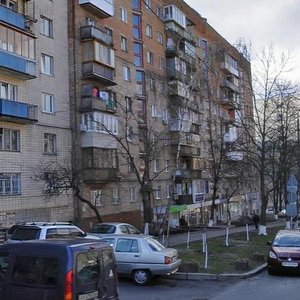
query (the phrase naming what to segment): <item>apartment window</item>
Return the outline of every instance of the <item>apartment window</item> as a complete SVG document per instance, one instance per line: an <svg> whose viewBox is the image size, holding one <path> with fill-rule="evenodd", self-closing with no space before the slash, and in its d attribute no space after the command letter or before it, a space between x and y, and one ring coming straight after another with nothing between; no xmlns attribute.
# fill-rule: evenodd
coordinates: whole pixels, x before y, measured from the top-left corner
<svg viewBox="0 0 300 300"><path fill-rule="evenodd" d="M16 195L21 194L21 174L19 173L0 173L0 195Z"/></svg>
<svg viewBox="0 0 300 300"><path fill-rule="evenodd" d="M163 58L161 57L159 57L159 68L162 70L166 69L165 68L165 63Z"/></svg>
<svg viewBox="0 0 300 300"><path fill-rule="evenodd" d="M120 18L122 21L127 23L128 21L128 13L126 9L122 7L120 7Z"/></svg>
<svg viewBox="0 0 300 300"><path fill-rule="evenodd" d="M137 109L138 121L141 123L146 124L146 119L147 121L146 115L147 117L146 110L146 104L145 100L137 99Z"/></svg>
<svg viewBox="0 0 300 300"><path fill-rule="evenodd" d="M54 75L54 70L53 57L42 53L41 56L41 71L43 74L50 75Z"/></svg>
<svg viewBox="0 0 300 300"><path fill-rule="evenodd" d="M161 186L156 186L154 190L154 195L155 199L161 199Z"/></svg>
<svg viewBox="0 0 300 300"><path fill-rule="evenodd" d="M85 25L91 26L95 26L96 25L96 21L93 19L89 17L86 17L85 20Z"/></svg>
<svg viewBox="0 0 300 300"><path fill-rule="evenodd" d="M128 52L128 41L126 37L122 36L121 37L121 50Z"/></svg>
<svg viewBox="0 0 300 300"><path fill-rule="evenodd" d="M119 189L117 188L113 188L112 193L112 204L115 205L120 204L120 202Z"/></svg>
<svg viewBox="0 0 300 300"><path fill-rule="evenodd" d="M128 173L132 173L133 171L133 164L130 157L128 155L127 159L127 163Z"/></svg>
<svg viewBox="0 0 300 300"><path fill-rule="evenodd" d="M40 23L40 32L41 34L49 37L53 37L53 24L52 20L43 16L41 16Z"/></svg>
<svg viewBox="0 0 300 300"><path fill-rule="evenodd" d="M207 58L208 50L208 42L206 40L202 39L200 39L201 56L204 60L205 59Z"/></svg>
<svg viewBox="0 0 300 300"><path fill-rule="evenodd" d="M89 169L116 169L118 164L117 163L117 156L116 149L112 149L92 148L84 148L83 151L83 164L84 168Z"/></svg>
<svg viewBox="0 0 300 300"><path fill-rule="evenodd" d="M5 99L15 101L17 100L17 87L18 86L3 82L0 82L0 97L1 99Z"/></svg>
<svg viewBox="0 0 300 300"><path fill-rule="evenodd" d="M161 32L157 32L157 41L161 44L163 45L163 34Z"/></svg>
<svg viewBox="0 0 300 300"><path fill-rule="evenodd" d="M154 173L160 172L159 171L159 159L155 159L153 162L153 169Z"/></svg>
<svg viewBox="0 0 300 300"><path fill-rule="evenodd" d="M94 45L95 56L95 60L105 64L109 65L113 67L115 66L115 55L114 50L98 42L95 42ZM85 54L88 55L88 53ZM89 58L86 59L89 60Z"/></svg>
<svg viewBox="0 0 300 300"><path fill-rule="evenodd" d="M169 160L165 160L165 172L170 172L170 161Z"/></svg>
<svg viewBox="0 0 300 300"><path fill-rule="evenodd" d="M136 93L139 95L145 95L145 75L143 71L136 71L136 84L137 82Z"/></svg>
<svg viewBox="0 0 300 300"><path fill-rule="evenodd" d="M132 99L129 97L125 97L125 106L126 112L132 112Z"/></svg>
<svg viewBox="0 0 300 300"><path fill-rule="evenodd" d="M149 51L147 51L147 63L153 65L154 61L154 56L153 52Z"/></svg>
<svg viewBox="0 0 300 300"><path fill-rule="evenodd" d="M141 43L134 42L133 44L134 56L134 62L135 66L140 67L144 66L143 65L143 48Z"/></svg>
<svg viewBox="0 0 300 300"><path fill-rule="evenodd" d="M137 39L141 40L141 16L136 14L133 14L133 36L136 40Z"/></svg>
<svg viewBox="0 0 300 300"><path fill-rule="evenodd" d="M86 113L82 115L82 123L85 127L85 130L92 131L94 131L104 133L117 135L118 133L118 120L114 115L97 112L89 112L91 113Z"/></svg>
<svg viewBox="0 0 300 300"><path fill-rule="evenodd" d="M168 109L164 108L162 114L162 120L164 124L168 124L169 120L169 113Z"/></svg>
<svg viewBox="0 0 300 300"><path fill-rule="evenodd" d="M166 187L166 197L168 200L171 196L171 185L167 184Z"/></svg>
<svg viewBox="0 0 300 300"><path fill-rule="evenodd" d="M91 190L91 202L94 203L95 206L104 206L103 195L103 193L101 189L96 189L98 190Z"/></svg>
<svg viewBox="0 0 300 300"><path fill-rule="evenodd" d="M146 0L144 1L145 5L146 9L147 9L151 10L152 8L152 0Z"/></svg>
<svg viewBox="0 0 300 300"><path fill-rule="evenodd" d="M131 187L129 188L130 200L131 204L132 202L136 202L137 200L136 194L136 190L135 187Z"/></svg>
<svg viewBox="0 0 300 300"><path fill-rule="evenodd" d="M151 39L152 37L152 26L148 24L146 26L146 36L150 37Z"/></svg>
<svg viewBox="0 0 300 300"><path fill-rule="evenodd" d="M112 37L113 35L113 30L112 29L108 27L104 27L104 30L106 34Z"/></svg>
<svg viewBox="0 0 300 300"><path fill-rule="evenodd" d="M150 90L155 91L156 89L156 80L154 78L150 77Z"/></svg>
<svg viewBox="0 0 300 300"><path fill-rule="evenodd" d="M157 110L157 106L155 105L151 105L151 115L153 118L157 117L158 113Z"/></svg>
<svg viewBox="0 0 300 300"><path fill-rule="evenodd" d="M133 141L134 135L133 128L134 127L131 126L127 127L127 132L126 137L127 135L127 141Z"/></svg>
<svg viewBox="0 0 300 300"><path fill-rule="evenodd" d="M42 112L49 113L54 113L55 111L54 95L45 93L42 93Z"/></svg>
<svg viewBox="0 0 300 300"><path fill-rule="evenodd" d="M5 6L14 11L17 11L17 1L9 0L1 0L0 3L1 4Z"/></svg>
<svg viewBox="0 0 300 300"><path fill-rule="evenodd" d="M44 154L56 154L56 135L54 134L44 133Z"/></svg>
<svg viewBox="0 0 300 300"><path fill-rule="evenodd" d="M140 0L132 0L132 8L133 10L137 10L140 11L141 9L141 5Z"/></svg>
<svg viewBox="0 0 300 300"><path fill-rule="evenodd" d="M123 75L123 79L127 81L130 81L131 79L130 68L127 66L123 66L122 69Z"/></svg>
<svg viewBox="0 0 300 300"><path fill-rule="evenodd" d="M20 131L18 130L13 130L4 128L0 128L0 151L20 151Z"/></svg>

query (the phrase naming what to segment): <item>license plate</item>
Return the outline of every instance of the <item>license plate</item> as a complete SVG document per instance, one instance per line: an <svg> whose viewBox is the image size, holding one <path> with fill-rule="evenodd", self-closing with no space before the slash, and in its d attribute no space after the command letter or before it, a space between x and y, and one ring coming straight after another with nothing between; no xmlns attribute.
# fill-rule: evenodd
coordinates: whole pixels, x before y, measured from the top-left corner
<svg viewBox="0 0 300 300"><path fill-rule="evenodd" d="M282 266L289 267L298 267L298 263L294 262L282 262Z"/></svg>
<svg viewBox="0 0 300 300"><path fill-rule="evenodd" d="M98 291L93 291L95 292L85 293L87 294L82 294L78 296L78 300L94 300L98 299Z"/></svg>

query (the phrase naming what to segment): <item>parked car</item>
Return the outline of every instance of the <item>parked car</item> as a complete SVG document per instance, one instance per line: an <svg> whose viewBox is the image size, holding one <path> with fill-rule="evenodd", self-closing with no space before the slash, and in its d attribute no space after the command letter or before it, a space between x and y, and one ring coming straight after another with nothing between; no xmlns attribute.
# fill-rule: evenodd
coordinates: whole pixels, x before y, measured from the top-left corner
<svg viewBox="0 0 300 300"><path fill-rule="evenodd" d="M107 222L105 223L101 223L93 224L92 228L88 234L100 237L109 234L141 234L141 233L138 229L131 225L127 223L115 222Z"/></svg>
<svg viewBox="0 0 300 300"><path fill-rule="evenodd" d="M52 223L46 222L27 222L13 225L12 228L8 230L9 234L5 243L14 243L26 240L42 239L67 238L79 238L100 239L94 236L89 235L73 224L66 222L56 222Z"/></svg>
<svg viewBox="0 0 300 300"><path fill-rule="evenodd" d="M113 247L117 264L117 271L120 276L131 276L134 282L138 285L144 285L148 284L153 276L160 275L169 275L176 272L181 264L181 260L179 259L177 250L173 248L166 248L151 236L141 235L108 235L101 238L102 241L106 241Z"/></svg>
<svg viewBox="0 0 300 300"><path fill-rule="evenodd" d="M271 240L266 244L270 246L267 262L267 268L270 275L276 274L281 272L300 273L300 230L280 230L276 235L272 243Z"/></svg>
<svg viewBox="0 0 300 300"><path fill-rule="evenodd" d="M110 246L100 241L83 239L78 239L74 240L33 240L12 244L0 245L0 300L19 300L23 299L38 300L88 300L118 300L118 284L114 254Z"/></svg>

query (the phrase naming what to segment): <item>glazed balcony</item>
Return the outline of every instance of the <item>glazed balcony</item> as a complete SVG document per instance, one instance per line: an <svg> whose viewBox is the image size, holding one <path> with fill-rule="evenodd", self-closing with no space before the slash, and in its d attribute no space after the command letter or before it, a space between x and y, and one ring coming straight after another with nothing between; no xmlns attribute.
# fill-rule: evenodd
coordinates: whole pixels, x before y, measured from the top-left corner
<svg viewBox="0 0 300 300"><path fill-rule="evenodd" d="M25 16L21 14L6 7L7 6L0 5L0 21L4 22L12 26L16 27L20 29L25 30Z"/></svg>
<svg viewBox="0 0 300 300"><path fill-rule="evenodd" d="M197 39L195 35L179 26L176 22L165 18L165 27L166 31L172 33L174 37L182 38L186 40L194 45L197 45Z"/></svg>
<svg viewBox="0 0 300 300"><path fill-rule="evenodd" d="M196 59L195 56L193 56L187 53L180 49L179 48L178 46L173 44L174 45L167 45L166 50L166 56L168 57L172 57L177 56L181 59L193 66L195 67L196 63Z"/></svg>
<svg viewBox="0 0 300 300"><path fill-rule="evenodd" d="M28 59L25 57L14 55L14 54L7 51L4 51L0 50L0 67L1 73L6 75L10 77L12 77L23 80L27 80L36 78L36 62Z"/></svg>
<svg viewBox="0 0 300 300"><path fill-rule="evenodd" d="M25 103L18 102L5 99L0 99L0 118L3 122L3 120L10 122L21 124L33 123L38 121L38 106Z"/></svg>
<svg viewBox="0 0 300 300"><path fill-rule="evenodd" d="M86 26L81 27L80 32L82 42L83 41L92 40L96 39L95 40L101 41L107 45L110 46L114 45L113 44L113 37L105 32L104 29L90 25Z"/></svg>
<svg viewBox="0 0 300 300"><path fill-rule="evenodd" d="M238 81L238 80L231 81L229 80L223 80L222 84L220 85L224 88L227 88L235 92L239 92Z"/></svg>
<svg viewBox="0 0 300 300"><path fill-rule="evenodd" d="M226 61L222 62L221 61L220 68L220 69L224 71L224 72L228 74L232 74L238 77L239 75L239 73L237 69L232 66Z"/></svg>
<svg viewBox="0 0 300 300"><path fill-rule="evenodd" d="M108 86L117 85L114 81L114 76L115 72L113 68L108 67L105 65L100 64L96 62L84 62L82 66L82 70L84 78L86 78L98 80L104 84Z"/></svg>
<svg viewBox="0 0 300 300"><path fill-rule="evenodd" d="M116 180L118 179L118 169L116 168L84 168L83 171L83 180L87 183L97 184L98 183Z"/></svg>
<svg viewBox="0 0 300 300"><path fill-rule="evenodd" d="M169 93L169 95L172 96L178 96L186 98L190 98L190 91L187 85L183 85L185 84L178 80L168 81Z"/></svg>
<svg viewBox="0 0 300 300"><path fill-rule="evenodd" d="M114 14L114 4L113 0L79 0L79 3L83 8L92 13L100 18L108 18L113 16Z"/></svg>

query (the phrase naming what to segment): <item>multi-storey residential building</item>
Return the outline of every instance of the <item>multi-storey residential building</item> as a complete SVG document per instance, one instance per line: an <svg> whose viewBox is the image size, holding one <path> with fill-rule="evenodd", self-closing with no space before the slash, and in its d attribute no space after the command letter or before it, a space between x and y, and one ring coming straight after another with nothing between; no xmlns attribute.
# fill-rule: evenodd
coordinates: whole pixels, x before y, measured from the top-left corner
<svg viewBox="0 0 300 300"><path fill-rule="evenodd" d="M48 199L45 192L47 188L41 179L41 175L50 176L45 166L53 162L71 163L71 139L69 93L69 78L67 37L67 4L64 0L59 3L47 0L34 1L16 0L0 0L0 157L1 161L0 180L0 226L7 226L17 221L36 220L44 221L73 219L73 198L66 194Z"/></svg>

